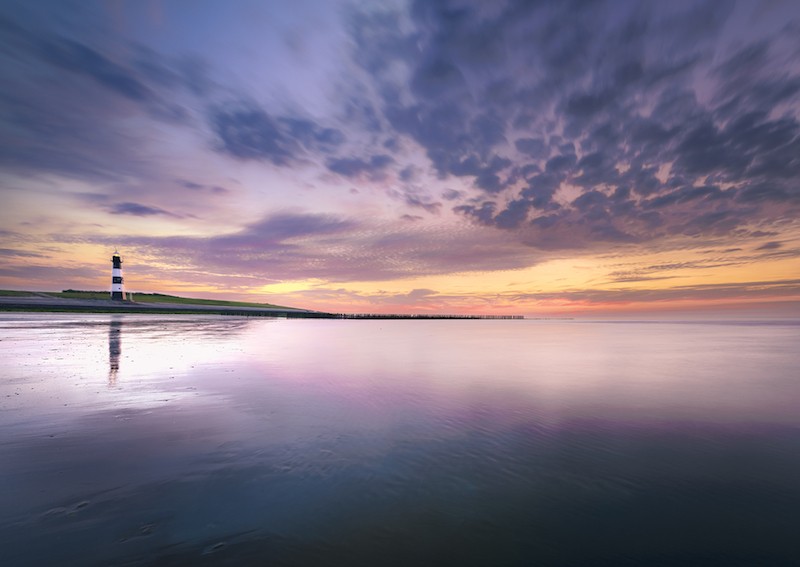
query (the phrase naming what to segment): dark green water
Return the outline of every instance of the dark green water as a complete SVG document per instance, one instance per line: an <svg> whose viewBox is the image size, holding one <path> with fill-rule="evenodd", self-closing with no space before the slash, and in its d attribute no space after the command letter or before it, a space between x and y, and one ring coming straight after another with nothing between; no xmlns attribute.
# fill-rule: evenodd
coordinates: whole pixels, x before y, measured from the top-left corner
<svg viewBox="0 0 800 567"><path fill-rule="evenodd" d="M800 507L800 324L761 322L349 321L275 320L210 317L7 314L0 317L0 563L4 565L520 565L799 565L800 547L796 542Z"/></svg>

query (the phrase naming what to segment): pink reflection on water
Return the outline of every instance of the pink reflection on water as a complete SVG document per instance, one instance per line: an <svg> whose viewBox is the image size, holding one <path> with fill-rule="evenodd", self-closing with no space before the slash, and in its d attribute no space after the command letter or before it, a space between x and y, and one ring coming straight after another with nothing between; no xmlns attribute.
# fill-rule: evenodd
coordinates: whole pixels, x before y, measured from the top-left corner
<svg viewBox="0 0 800 567"><path fill-rule="evenodd" d="M792 400L800 399L800 386L793 378L797 360L793 347L798 337L798 325L749 325L678 323L598 323L537 321L372 321L238 319L28 315L4 321L5 340L0 344L7 366L1 387L3 409L37 412L65 408L141 407L162 405L165 399L197 404L212 395L246 400L280 391L297 399L313 395L377 421L409 411L434 416L490 412L499 420L534 419L552 423L585 415L624 421L668 420L797 422Z"/></svg>
<svg viewBox="0 0 800 567"><path fill-rule="evenodd" d="M798 384L792 378L796 357L790 345L800 334L797 326L756 326L638 323L599 323L516 321L286 321L279 325L251 327L244 338L251 363L269 373L271 379L305 383L369 404L385 398L409 400L442 407L463 407L471 402L528 405L555 414L611 413L622 419L636 418L722 420L796 420L792 394L800 393Z"/></svg>

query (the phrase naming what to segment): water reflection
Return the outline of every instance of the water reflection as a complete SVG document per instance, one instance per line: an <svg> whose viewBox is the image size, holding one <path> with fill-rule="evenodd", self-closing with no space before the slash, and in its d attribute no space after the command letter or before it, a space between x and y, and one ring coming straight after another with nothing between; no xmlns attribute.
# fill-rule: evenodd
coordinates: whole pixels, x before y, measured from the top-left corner
<svg viewBox="0 0 800 567"><path fill-rule="evenodd" d="M120 318L112 318L109 323L108 345L109 347L109 365L108 386L111 388L116 387L119 368L119 363L121 351L121 333L123 322Z"/></svg>
<svg viewBox="0 0 800 567"><path fill-rule="evenodd" d="M520 321L400 321L250 320L219 317L46 316L0 320L4 380L0 384L0 487L0 544L6 564L15 565L336 565L584 565L796 565L796 511L800 506L800 433L797 339L800 327L551 323ZM123 322L126 342L126 374L119 378Z"/></svg>

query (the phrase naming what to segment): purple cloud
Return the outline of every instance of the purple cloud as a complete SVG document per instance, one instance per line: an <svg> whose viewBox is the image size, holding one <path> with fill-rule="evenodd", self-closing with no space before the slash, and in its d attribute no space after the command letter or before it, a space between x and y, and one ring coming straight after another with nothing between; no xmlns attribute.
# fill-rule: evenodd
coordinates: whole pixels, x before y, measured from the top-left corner
<svg viewBox="0 0 800 567"><path fill-rule="evenodd" d="M129 215L142 217L153 216L165 216L177 218L180 218L180 216L160 208L148 206L133 202L124 202L122 203L117 203L109 208L109 213L117 215Z"/></svg>

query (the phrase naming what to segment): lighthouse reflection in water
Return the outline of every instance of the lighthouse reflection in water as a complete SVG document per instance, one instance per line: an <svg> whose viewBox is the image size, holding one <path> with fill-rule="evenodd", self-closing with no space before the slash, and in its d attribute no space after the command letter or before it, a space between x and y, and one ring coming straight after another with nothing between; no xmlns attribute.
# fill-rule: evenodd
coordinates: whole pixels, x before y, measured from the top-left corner
<svg viewBox="0 0 800 567"><path fill-rule="evenodd" d="M800 500L799 325L795 322L748 322L408 321L288 320L208 316L1 314L3 377L0 387L0 543L4 566L183 565L670 565L797 565L796 526Z"/></svg>
<svg viewBox="0 0 800 567"><path fill-rule="evenodd" d="M119 369L121 350L121 339L123 322L121 318L112 316L109 326L108 338L109 358L109 368L108 383L109 387L114 387L117 383L117 377Z"/></svg>

